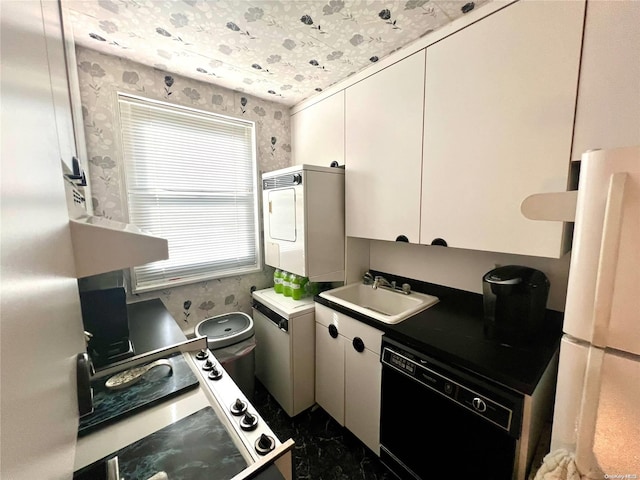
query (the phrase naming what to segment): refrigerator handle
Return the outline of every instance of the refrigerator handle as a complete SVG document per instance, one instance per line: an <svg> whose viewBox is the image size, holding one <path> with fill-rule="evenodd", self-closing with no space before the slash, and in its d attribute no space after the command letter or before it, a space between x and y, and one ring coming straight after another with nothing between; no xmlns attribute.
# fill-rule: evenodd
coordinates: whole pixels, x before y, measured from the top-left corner
<svg viewBox="0 0 640 480"><path fill-rule="evenodd" d="M623 213L623 204L627 172L619 172L611 175L606 203L600 254L597 271L593 316L592 345L604 348L608 345L608 334L613 298L613 294L620 241L620 235Z"/></svg>
<svg viewBox="0 0 640 480"><path fill-rule="evenodd" d="M578 419L575 459L578 470L581 474L586 476L590 473L600 473L600 468L598 465L593 451L598 410L600 397L601 383L601 371L604 358L605 350L600 348L590 347L589 350L582 397Z"/></svg>

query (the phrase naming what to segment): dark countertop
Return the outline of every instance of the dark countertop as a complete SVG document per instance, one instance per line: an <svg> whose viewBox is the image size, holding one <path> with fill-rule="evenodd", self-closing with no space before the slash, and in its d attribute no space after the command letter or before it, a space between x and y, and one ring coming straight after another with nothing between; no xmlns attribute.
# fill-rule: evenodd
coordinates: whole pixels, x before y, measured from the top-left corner
<svg viewBox="0 0 640 480"><path fill-rule="evenodd" d="M160 299L158 298L126 304L129 329L129 338L133 346L133 356L139 356L152 351L166 348L183 342L188 339ZM96 371L107 369L122 360L117 360L106 363L99 358L93 358L93 363Z"/></svg>
<svg viewBox="0 0 640 480"><path fill-rule="evenodd" d="M136 355L177 344L186 341L187 338L160 299L156 299L148 300L127 304L127 309L129 321L130 338L134 346L134 350Z"/></svg>
<svg viewBox="0 0 640 480"><path fill-rule="evenodd" d="M135 354L139 355L155 350L169 347L187 340L187 338L160 299L153 299L127 304L127 309L129 321L130 339L134 345ZM172 424L160 431L122 449L119 453L123 461L122 469L135 469L139 468L139 458L133 454L156 437L161 439L165 436L160 433L174 429L183 430L190 435L195 430L184 423L190 420L185 417L185 421ZM251 475L251 479L262 480L285 480L274 464ZM214 442L210 442L205 445L193 450L198 452L197 461L201 460L202 454L207 448L214 448L214 458L221 458L221 450L223 444L218 437ZM85 478L80 476L87 471L87 478L96 478L93 473L98 464L102 464L108 457L77 472L74 478ZM212 462L209 468L228 468L231 457L225 453L223 462L218 461ZM226 435L225 429L206 428L207 434ZM207 422L218 422L212 416L202 410L199 415L207 415ZM227 471L218 476L206 478L228 478L232 475ZM238 456L240 471L246 466L246 462ZM235 457L240 455L234 446L229 454ZM174 452L176 445L182 445L183 442L172 442L171 447ZM155 448L154 455L160 456ZM195 475L188 478L201 478ZM149 470L149 474L156 473ZM144 476L134 478L148 478ZM198 421L197 426L203 423Z"/></svg>
<svg viewBox="0 0 640 480"><path fill-rule="evenodd" d="M382 330L386 336L453 366L482 376L524 394L531 395L548 364L559 347L563 314L548 309L545 321L546 329L525 345L514 347L500 344L484 337L483 328L483 299L481 294L473 293L395 276L379 272L375 272L400 283L409 282L415 290L437 296L441 300L437 304L395 325L385 324L318 296L313 299L321 304Z"/></svg>

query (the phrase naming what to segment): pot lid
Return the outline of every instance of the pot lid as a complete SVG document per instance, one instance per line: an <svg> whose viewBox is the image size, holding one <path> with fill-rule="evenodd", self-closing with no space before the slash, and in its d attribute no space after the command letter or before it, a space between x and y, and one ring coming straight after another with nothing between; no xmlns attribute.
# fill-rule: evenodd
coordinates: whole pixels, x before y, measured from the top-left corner
<svg viewBox="0 0 640 480"><path fill-rule="evenodd" d="M196 325L195 333L199 337L206 336L209 349L213 350L235 344L254 335L254 329L252 317L242 312L233 312L226 314L220 315L206 319Z"/></svg>

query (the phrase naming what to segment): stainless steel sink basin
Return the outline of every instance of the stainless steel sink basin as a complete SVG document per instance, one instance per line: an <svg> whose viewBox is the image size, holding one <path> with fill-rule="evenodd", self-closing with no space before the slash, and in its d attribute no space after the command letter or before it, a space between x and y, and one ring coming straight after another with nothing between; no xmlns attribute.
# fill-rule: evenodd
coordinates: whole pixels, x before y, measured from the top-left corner
<svg viewBox="0 0 640 480"><path fill-rule="evenodd" d="M387 324L396 324L415 314L428 308L439 301L437 297L425 294L413 292L407 296L402 293L381 288L374 289L371 285L365 285L361 283L355 283L320 293L320 296L345 307Z"/></svg>

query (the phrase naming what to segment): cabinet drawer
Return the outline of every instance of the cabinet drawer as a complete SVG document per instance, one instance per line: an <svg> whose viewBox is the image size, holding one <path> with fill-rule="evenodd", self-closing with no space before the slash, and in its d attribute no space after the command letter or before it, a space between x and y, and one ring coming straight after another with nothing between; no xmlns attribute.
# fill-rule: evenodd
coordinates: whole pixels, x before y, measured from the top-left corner
<svg viewBox="0 0 640 480"><path fill-rule="evenodd" d="M347 341L351 343L356 337L361 339L366 349L376 354L380 354L381 346L381 339L383 332L377 329L357 320L333 310L323 305L315 303L316 313L316 322L328 328L330 325L334 325L337 329L338 334L345 337Z"/></svg>

